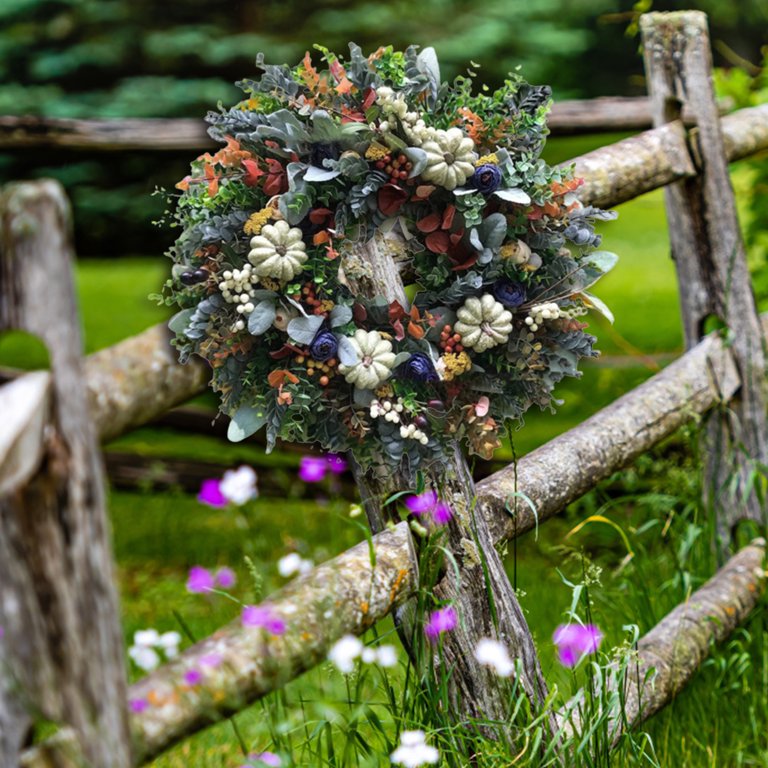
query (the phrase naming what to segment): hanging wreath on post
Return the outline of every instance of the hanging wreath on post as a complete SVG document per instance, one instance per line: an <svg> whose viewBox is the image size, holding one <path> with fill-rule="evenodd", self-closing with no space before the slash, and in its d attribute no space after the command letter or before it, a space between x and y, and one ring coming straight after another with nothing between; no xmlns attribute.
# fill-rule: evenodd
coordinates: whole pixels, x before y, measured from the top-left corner
<svg viewBox="0 0 768 768"><path fill-rule="evenodd" d="M578 360L596 354L582 318L590 307L609 312L587 289L616 263L615 255L600 250L593 222L613 215L579 203L573 171L549 167L541 158L550 92L512 75L498 91L473 93L473 75L442 84L434 50L382 48L367 57L353 44L347 62L322 47L323 69L315 68L308 53L298 67L268 65L259 57L260 78L239 83L247 98L233 107L209 114L210 134L225 146L198 158L179 187L174 216L182 232L169 254L175 262L165 298L182 309L170 322L183 360L196 353L209 361L222 410L231 417L229 438L240 441L265 426L269 450L277 439L319 444L332 453L352 451L361 465L409 462L411 468L442 460L451 441L464 440L470 452L489 458L508 424L519 422L530 406L553 407L553 388L564 376L578 376ZM363 296L356 287L370 272L361 246L373 238L393 255L413 289L411 305Z"/></svg>

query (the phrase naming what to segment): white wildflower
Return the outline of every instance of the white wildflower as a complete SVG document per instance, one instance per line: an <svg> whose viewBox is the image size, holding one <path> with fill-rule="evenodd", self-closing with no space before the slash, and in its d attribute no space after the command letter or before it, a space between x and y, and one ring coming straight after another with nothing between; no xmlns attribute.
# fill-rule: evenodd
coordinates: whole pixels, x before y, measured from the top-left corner
<svg viewBox="0 0 768 768"><path fill-rule="evenodd" d="M230 502L240 506L259 495L256 484L257 478L256 472L251 467L243 465L236 470L229 470L225 472L222 479L219 484L219 489L222 495Z"/></svg>
<svg viewBox="0 0 768 768"><path fill-rule="evenodd" d="M508 677L512 675L514 671L514 664L510 657L506 646L502 643L496 640L488 638L483 638L478 643L475 649L474 655L477 661L481 664L492 668L499 677Z"/></svg>
<svg viewBox="0 0 768 768"><path fill-rule="evenodd" d="M312 560L302 558L298 553L293 552L279 559L277 566L279 574L284 578L288 578L296 574L304 575L312 570L314 564Z"/></svg>
<svg viewBox="0 0 768 768"><path fill-rule="evenodd" d="M354 669L356 659L361 656L363 649L363 644L358 638L352 635L345 635L333 645L328 654L328 658L341 673L346 674L351 673Z"/></svg>
<svg viewBox="0 0 768 768"><path fill-rule="evenodd" d="M437 749L427 744L424 732L420 730L403 731L400 736L400 746L391 754L391 762L410 768L417 768L424 765L437 763L439 759L439 753Z"/></svg>
<svg viewBox="0 0 768 768"><path fill-rule="evenodd" d="M144 671L149 672L155 669L159 666L161 660L159 655L154 648L141 645L133 645L128 650L129 656L137 666Z"/></svg>

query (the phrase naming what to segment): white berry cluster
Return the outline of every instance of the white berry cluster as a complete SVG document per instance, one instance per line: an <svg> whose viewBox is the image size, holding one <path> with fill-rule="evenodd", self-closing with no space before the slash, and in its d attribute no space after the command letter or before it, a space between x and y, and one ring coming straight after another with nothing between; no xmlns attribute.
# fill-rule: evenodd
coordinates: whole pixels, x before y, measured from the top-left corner
<svg viewBox="0 0 768 768"><path fill-rule="evenodd" d="M399 398L394 402L388 399L374 399L370 406L370 416L374 419L382 417L387 421L394 424L400 424L400 436L404 439L413 439L425 446L428 442L428 436L414 424L405 424L401 421L404 410L403 398Z"/></svg>
<svg viewBox="0 0 768 768"><path fill-rule="evenodd" d="M396 402L386 399L375 399L371 402L370 409L370 416L375 419L383 416L386 421L393 423L399 423L404 409L402 398L398 398Z"/></svg>
<svg viewBox="0 0 768 768"><path fill-rule="evenodd" d="M525 319L525 323L531 331L536 332L545 320L555 320L561 317L563 313L560 307L554 302L541 303L530 308L528 315Z"/></svg>
<svg viewBox="0 0 768 768"><path fill-rule="evenodd" d="M224 299L228 303L237 305L236 310L238 314L247 315L253 312L255 306L252 300L254 295L254 286L258 283L258 278L253 272L253 266L247 262L242 269L227 270L222 273L223 280L218 285ZM235 330L243 330L245 326L244 320L238 319L232 328Z"/></svg>
<svg viewBox="0 0 768 768"><path fill-rule="evenodd" d="M427 126L417 111L409 111L403 95L394 93L393 89L385 86L378 89L376 93L376 103L381 109L383 119L377 127L383 132L389 132L392 128L391 122L398 119L412 146L420 146L425 141L435 138L436 128ZM371 124L371 129L376 129L377 125Z"/></svg>
<svg viewBox="0 0 768 768"><path fill-rule="evenodd" d="M412 423L407 425L401 425L400 430L400 436L404 439L411 439L416 441L423 445L428 445L428 436L414 424Z"/></svg>

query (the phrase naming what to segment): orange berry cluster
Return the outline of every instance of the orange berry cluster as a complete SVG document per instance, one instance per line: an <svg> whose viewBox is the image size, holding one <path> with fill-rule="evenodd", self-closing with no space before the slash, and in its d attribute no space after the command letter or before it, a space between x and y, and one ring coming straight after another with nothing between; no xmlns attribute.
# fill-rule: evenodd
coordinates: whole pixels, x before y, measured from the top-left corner
<svg viewBox="0 0 768 768"><path fill-rule="evenodd" d="M462 338L460 334L452 332L452 328L450 324L445 324L440 335L440 342L439 346L447 353L459 353L465 350L461 342Z"/></svg>
<svg viewBox="0 0 768 768"><path fill-rule="evenodd" d="M303 285L300 293L294 293L291 297L296 301L300 301L312 309L313 313L317 315L325 314L329 309L333 308L333 303L328 300L317 298L315 286L311 281Z"/></svg>
<svg viewBox="0 0 768 768"><path fill-rule="evenodd" d="M402 154L398 155L393 158L391 154L388 154L375 163L377 169L383 171L390 176L390 182L397 184L403 181L407 180L413 166L406 156Z"/></svg>
<svg viewBox="0 0 768 768"><path fill-rule="evenodd" d="M336 374L336 369L338 362L334 357L325 362L320 362L313 359L307 355L298 355L294 358L298 364L307 366L307 375L312 378L319 374L318 382L322 387L326 387L330 383L330 379Z"/></svg>

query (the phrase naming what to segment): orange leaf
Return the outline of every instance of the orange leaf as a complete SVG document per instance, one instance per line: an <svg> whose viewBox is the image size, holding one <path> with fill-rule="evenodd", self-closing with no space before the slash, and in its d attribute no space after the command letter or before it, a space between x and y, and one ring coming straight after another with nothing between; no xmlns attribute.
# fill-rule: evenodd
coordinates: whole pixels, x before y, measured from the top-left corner
<svg viewBox="0 0 768 768"><path fill-rule="evenodd" d="M287 381L292 384L296 384L299 380L294 374L287 370L283 369L276 369L278 370L271 371L268 376L268 382L271 387L280 387Z"/></svg>
<svg viewBox="0 0 768 768"><path fill-rule="evenodd" d="M418 340L423 338L425 334L424 329L420 326L412 322L409 322L408 327L408 331L411 336Z"/></svg>
<svg viewBox="0 0 768 768"><path fill-rule="evenodd" d="M329 234L326 230L322 230L313 235L313 244L318 245L330 242L331 238Z"/></svg>

